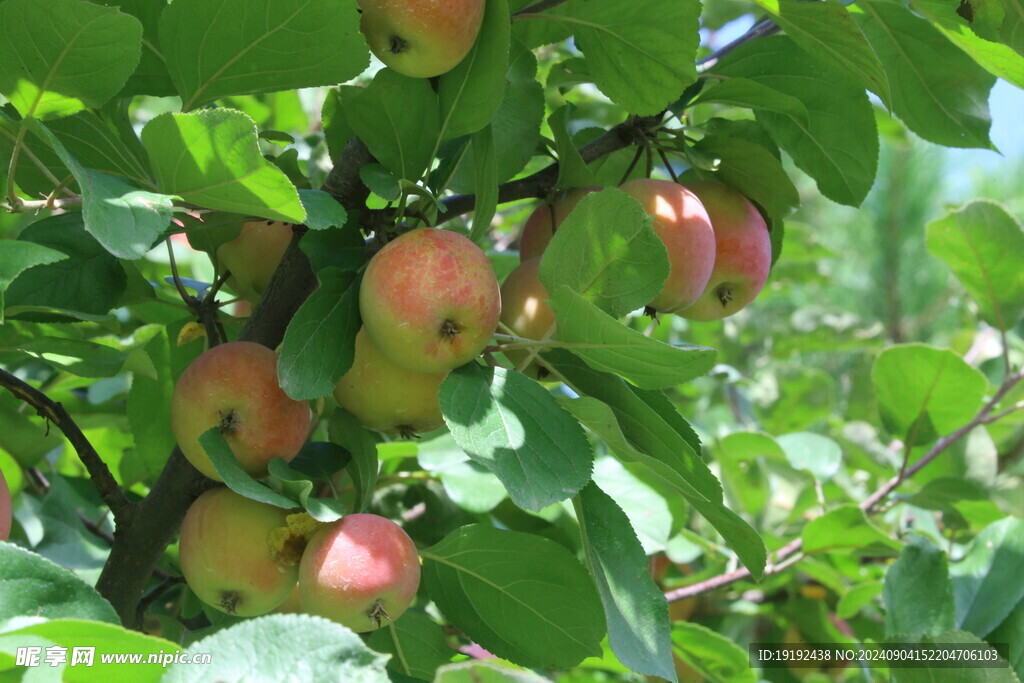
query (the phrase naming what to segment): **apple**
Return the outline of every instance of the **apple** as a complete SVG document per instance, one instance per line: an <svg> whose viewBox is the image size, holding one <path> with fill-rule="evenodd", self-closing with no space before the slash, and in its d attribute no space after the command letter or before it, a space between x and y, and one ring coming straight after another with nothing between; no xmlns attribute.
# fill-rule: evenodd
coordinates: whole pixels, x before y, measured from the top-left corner
<svg viewBox="0 0 1024 683"><path fill-rule="evenodd" d="M292 238L292 224L266 220L244 222L239 235L234 239L220 245L217 249L217 258L219 263L230 272L227 284L238 297L254 303L258 301L267 287Z"/></svg>
<svg viewBox="0 0 1024 683"><path fill-rule="evenodd" d="M432 431L444 425L439 403L439 386L448 373L420 373L407 370L391 362L377 347L363 327L358 332L355 341L355 354L352 367L337 383L333 394L340 406L354 415L364 427L409 438L417 434Z"/></svg>
<svg viewBox="0 0 1024 683"><path fill-rule="evenodd" d="M485 0L359 0L361 15L361 30L372 52L382 62L399 73L413 78L425 78L437 76L449 71L461 62L475 42L482 23Z"/></svg>
<svg viewBox="0 0 1024 683"><path fill-rule="evenodd" d="M253 477L267 476L267 462L276 456L291 461L305 442L310 422L310 412L306 402L293 400L280 388L277 378L277 353L254 342L239 341L222 344L206 351L187 367L175 385L172 396L172 429L178 444L186 458L201 472L212 479L221 480L199 440L202 433L218 426L242 468Z"/></svg>
<svg viewBox="0 0 1024 683"><path fill-rule="evenodd" d="M225 487L221 487L204 492L188 509L182 524L179 546L179 559L182 573L191 590L204 602L226 613L238 616L255 616L269 612L285 601L295 588L298 574L298 564L293 553L289 554L286 548L276 548L271 541L271 532L286 525L286 510L246 498Z"/></svg>
<svg viewBox="0 0 1024 683"><path fill-rule="evenodd" d="M2 470L0 470L0 541L8 540L13 521L13 507L11 494L4 476Z"/></svg>
<svg viewBox="0 0 1024 683"><path fill-rule="evenodd" d="M420 562L415 545L402 528L390 520L376 515L363 513L349 515L319 530L309 541L300 561L298 581L302 603L309 613L333 620L357 632L373 631L398 618L406 610L416 593L420 578Z"/></svg>
<svg viewBox="0 0 1024 683"><path fill-rule="evenodd" d="M698 198L691 192L675 182L655 179L640 178L624 182L619 188L639 201L644 211L653 218L653 230L666 247L671 271L661 291L647 306L658 312L673 312L691 305L702 295L713 268L715 259L715 238L710 218Z"/></svg>
<svg viewBox="0 0 1024 683"><path fill-rule="evenodd" d="M540 341L552 330L555 324L554 314L548 303L549 294L537 275L541 258L537 257L522 263L507 276L501 287L502 310L500 320L517 336ZM543 379L548 373L547 369L534 361L523 369L524 373L537 379ZM526 359L530 352L525 349L505 350L506 357L518 367Z"/></svg>
<svg viewBox="0 0 1024 683"><path fill-rule="evenodd" d="M420 228L401 235L384 246L370 261L365 271L359 294L360 313L368 335L394 364L414 372L433 373L447 372L470 361L482 351L495 331L500 313L500 290L494 271L484 252L466 237L444 229Z"/></svg>
<svg viewBox="0 0 1024 683"><path fill-rule="evenodd" d="M697 321L717 320L733 314L747 306L761 291L768 277L772 256L770 237L765 220L755 206L737 190L716 181L697 181L685 185L700 199L710 218L717 244L714 267L704 292L698 301L675 312L687 319Z"/></svg>
<svg viewBox="0 0 1024 683"><path fill-rule="evenodd" d="M560 199L553 202L546 202L537 207L529 217L524 225L520 240L520 261L524 262L542 255L554 233L583 197L602 188L594 186L572 189Z"/></svg>

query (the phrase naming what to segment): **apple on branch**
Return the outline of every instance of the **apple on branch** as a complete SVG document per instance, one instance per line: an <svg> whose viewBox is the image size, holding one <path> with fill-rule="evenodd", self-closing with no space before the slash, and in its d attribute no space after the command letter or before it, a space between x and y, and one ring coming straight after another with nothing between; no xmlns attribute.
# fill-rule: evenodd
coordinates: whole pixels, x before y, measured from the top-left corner
<svg viewBox="0 0 1024 683"><path fill-rule="evenodd" d="M236 341L213 347L201 355L187 367L175 385L172 396L172 429L182 453L201 472L212 479L221 480L198 438L208 430L218 427L242 468L253 477L267 476L267 463L273 458L293 459L305 442L310 422L310 412L306 402L293 400L280 388L277 378L277 353L261 345L245 341Z"/></svg>
<svg viewBox="0 0 1024 683"><path fill-rule="evenodd" d="M179 547L179 557L182 573L189 587L204 602L226 613L238 616L255 616L269 612L286 600L296 587L300 557L294 548L282 543L275 545L272 532L287 526L286 510L246 498L225 487L221 487L203 493L190 507L182 523Z"/></svg>
<svg viewBox="0 0 1024 683"><path fill-rule="evenodd" d="M755 206L740 192L717 181L695 181L685 186L700 199L706 210L715 234L716 252L713 269L704 292L694 304L675 311L679 316L696 321L713 321L729 316L744 308L760 293L768 277L772 256L770 236L765 220Z"/></svg>
<svg viewBox="0 0 1024 683"><path fill-rule="evenodd" d="M384 246L369 262L360 287L359 310L367 333L384 355L396 365L416 372L429 373L447 372L468 362L481 353L496 329L501 307L499 286L491 264L482 250L468 238L446 229L420 228L401 235Z"/></svg>
<svg viewBox="0 0 1024 683"><path fill-rule="evenodd" d="M341 407L353 414L364 427L391 434L398 434L405 438L432 431L444 425L439 402L440 385L448 373L422 373L411 371L394 364L381 352L363 327L358 332L355 341L355 353L352 368L337 382L333 395Z"/></svg>
<svg viewBox="0 0 1024 683"><path fill-rule="evenodd" d="M500 320L517 336L533 340L540 340L554 330L555 322L554 314L548 303L549 295L538 275L540 258L536 257L522 263L508 274L501 287L502 310ZM534 360L522 370L525 374L536 379L544 379L548 374L548 370ZM530 352L526 349L511 349L504 352L507 358L518 367L528 356Z"/></svg>
<svg viewBox="0 0 1024 683"><path fill-rule="evenodd" d="M519 251L521 263L541 256L550 242L554 233L578 204L583 197L602 188L595 186L572 189L559 199L552 202L544 202L533 211L525 223L521 234Z"/></svg>
<svg viewBox="0 0 1024 683"><path fill-rule="evenodd" d="M358 632L366 632L378 629L401 616L414 598L420 581L420 560L414 543L400 526L386 518L366 513L349 515L321 529L309 540L301 559L298 582L302 603L309 614L323 616Z"/></svg>
<svg viewBox="0 0 1024 683"><path fill-rule="evenodd" d="M226 283L240 298L251 303L257 302L266 289L290 242L293 234L292 224L283 222L259 220L244 222L239 235L234 239L220 245L217 249L217 258L220 264L231 273Z"/></svg>
<svg viewBox="0 0 1024 683"><path fill-rule="evenodd" d="M484 9L484 0L359 0L361 15L361 30L373 54L387 66L404 75L416 78L434 77L448 72L461 62L473 45L480 30Z"/></svg>

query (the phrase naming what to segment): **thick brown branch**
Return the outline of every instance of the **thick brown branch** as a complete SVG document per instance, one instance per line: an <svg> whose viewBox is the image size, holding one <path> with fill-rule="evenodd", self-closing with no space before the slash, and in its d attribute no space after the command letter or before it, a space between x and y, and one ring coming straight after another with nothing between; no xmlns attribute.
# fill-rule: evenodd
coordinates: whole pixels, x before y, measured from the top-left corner
<svg viewBox="0 0 1024 683"><path fill-rule="evenodd" d="M42 392L0 368L0 385L7 389L18 398L32 406L40 416L60 429L72 444L97 490L118 523L126 520L131 512L132 506L124 495L106 464L61 404L52 400Z"/></svg>
<svg viewBox="0 0 1024 683"><path fill-rule="evenodd" d="M893 477L861 503L858 507L869 513L905 480L915 474L937 458L943 452L978 426L987 423L990 415L998 404L1014 386L1024 379L1024 371L1007 378L993 398L982 407L972 420L950 434L939 439L928 452L898 475ZM666 592L665 597L670 603L727 586L751 576L749 569L743 568L712 577L703 581ZM800 552L802 548L802 539L797 538L775 552L774 561L765 568L765 576L779 573L793 565L783 561Z"/></svg>

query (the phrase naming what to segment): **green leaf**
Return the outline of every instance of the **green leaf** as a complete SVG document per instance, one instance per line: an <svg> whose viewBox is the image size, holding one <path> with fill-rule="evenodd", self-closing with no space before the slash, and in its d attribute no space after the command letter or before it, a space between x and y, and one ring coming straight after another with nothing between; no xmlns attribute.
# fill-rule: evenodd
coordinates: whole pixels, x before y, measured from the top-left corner
<svg viewBox="0 0 1024 683"><path fill-rule="evenodd" d="M671 652L670 627L668 607L665 597L647 571L648 560L627 517L611 497L592 483L581 491L576 507L589 568L594 578L603 604L611 648L622 663L638 673L676 680Z"/></svg>
<svg viewBox="0 0 1024 683"><path fill-rule="evenodd" d="M16 639L31 636L41 637L62 648L67 648L70 667L64 670L62 680L74 683L101 683L109 680L114 667L104 666L97 656L92 667L71 663L71 650L77 648L95 648L96 654L125 653L140 657L139 664L128 661L116 663L116 675L128 677L133 683L156 682L161 680L163 670L153 664L161 664L165 654L172 659L180 649L179 645L171 641L126 629L120 626L81 619L55 619L5 632L3 637ZM153 663L146 662L151 656L155 658Z"/></svg>
<svg viewBox="0 0 1024 683"><path fill-rule="evenodd" d="M916 446L928 443L961 427L971 420L980 408L988 386L985 376L951 351L918 344L905 344L885 349L876 360L871 374L882 420L888 430L909 445Z"/></svg>
<svg viewBox="0 0 1024 683"><path fill-rule="evenodd" d="M19 241L34 243L65 254L68 258L53 263L34 266L22 272L5 291L6 315L15 315L19 309L55 309L73 316L91 316L104 315L117 305L126 287L127 277L122 264L87 232L80 213L68 213L41 220L28 226L19 236Z"/></svg>
<svg viewBox="0 0 1024 683"><path fill-rule="evenodd" d="M368 50L359 30L359 18L353 7L331 0L222 0L212 3L201 0L176 0L163 13L160 22L159 38L169 72L183 100L182 109L187 111L225 96L338 84L357 76L368 64Z"/></svg>
<svg viewBox="0 0 1024 683"><path fill-rule="evenodd" d="M678 98L680 93L696 79L695 61L699 42L698 23L701 7L698 2L676 2L666 3L661 0L632 0L628 2L603 0L570 3L550 13L552 20L566 22L573 32L575 43L584 54L589 71L599 89L614 102L633 114L651 115L661 111Z"/></svg>
<svg viewBox="0 0 1024 683"><path fill-rule="evenodd" d="M885 605L885 632L888 637L899 634L932 635L954 628L954 612L953 587L949 577L947 558L944 552L923 536L913 535L901 551L898 559L886 570L883 596Z"/></svg>
<svg viewBox="0 0 1024 683"><path fill-rule="evenodd" d="M1011 670L998 660L992 659L993 665L982 668L963 668L950 671L949 663L924 661L912 667L892 667L890 672L893 683L933 683L937 681L956 681L956 683L1019 683ZM940 645L946 652L966 646L976 646L976 656L985 656L987 661L988 655L994 651L990 646L970 633L960 630L950 630L934 636L926 636L919 639L908 638L905 634L897 636L900 642L916 642L925 646Z"/></svg>
<svg viewBox="0 0 1024 683"><path fill-rule="evenodd" d="M320 498L316 496L317 486L307 473L293 467L282 458L274 457L268 463L269 474L282 482L281 487L285 494L299 498L299 502L312 518L319 522L330 523L342 518L348 511L344 503L338 499L328 497ZM295 458L303 457L310 461L320 457L330 457L336 462L344 462L348 454L347 450L336 444L328 442L307 442Z"/></svg>
<svg viewBox="0 0 1024 683"><path fill-rule="evenodd" d="M241 680L260 679L283 680L291 678L306 680L341 680L356 683L373 683L389 680L385 669L386 657L370 650L356 634L340 625L323 618L296 614L273 614L239 623L193 643L186 652L190 655L215 653L210 664L198 666L193 663L171 665L162 681L166 683L203 682L213 680Z"/></svg>
<svg viewBox="0 0 1024 683"><path fill-rule="evenodd" d="M799 99L751 79L738 77L733 77L714 82L702 89L697 98L690 103L691 106L712 102L722 103L744 108L772 111L787 115L799 121L808 121L808 110Z"/></svg>
<svg viewBox="0 0 1024 683"><path fill-rule="evenodd" d="M926 20L917 16L904 6L896 3L866 0L856 5L863 14L855 15L894 83L893 94L893 111L915 133L927 140L950 147L971 147L990 148L989 131L991 121L988 110L988 96L996 80L960 50L951 49L948 40Z"/></svg>
<svg viewBox="0 0 1024 683"><path fill-rule="evenodd" d="M646 555L650 555L666 550L675 525L673 516L674 510L686 505L678 496L674 491L665 486L659 488L646 482L642 477L646 473L638 466L628 467L610 454L595 458L593 482L613 500L626 516ZM588 397L577 399L559 397L559 403L568 408L574 401L597 401ZM679 517L680 522L689 515L687 509Z"/></svg>
<svg viewBox="0 0 1024 683"><path fill-rule="evenodd" d="M832 509L824 515L808 523L802 531L803 551L806 555L846 551L857 551L867 553L889 554L900 548L899 544L869 522L864 512L856 505L848 504Z"/></svg>
<svg viewBox="0 0 1024 683"><path fill-rule="evenodd" d="M46 141L77 180L82 192L84 225L111 254L126 259L138 259L148 252L170 223L173 197L137 189L118 177L87 169L71 156L56 136L39 121L29 120L27 124L33 132Z"/></svg>
<svg viewBox="0 0 1024 683"><path fill-rule="evenodd" d="M1024 575L1021 571L1021 558L1024 554L1024 519L1006 518L989 526L978 535L964 557L952 566L950 572L953 578L953 589L956 602L956 626L984 638L1008 616L1018 602L1024 599Z"/></svg>
<svg viewBox="0 0 1024 683"><path fill-rule="evenodd" d="M199 440L215 469L229 488L244 497L284 509L291 509L300 507L298 502L280 494L254 479L240 466L229 445L217 427L212 427L201 435Z"/></svg>
<svg viewBox="0 0 1024 683"><path fill-rule="evenodd" d="M550 302L557 321L556 340L566 343L568 349L596 370L619 374L641 388L656 389L673 386L706 374L714 364L717 354L715 350L693 345L671 346L650 338L621 324L571 289L563 285L554 290Z"/></svg>
<svg viewBox="0 0 1024 683"><path fill-rule="evenodd" d="M45 125L62 144L67 154L87 169L111 175L119 175L132 180L139 185L150 185L152 181L140 145L134 140L135 147L131 147L118 134L110 124L89 110L74 115L50 121ZM44 143L49 144L49 140L43 136Z"/></svg>
<svg viewBox="0 0 1024 683"><path fill-rule="evenodd" d="M445 665L438 670L433 683L549 683L550 679L530 671L516 667L512 664L491 660L479 660L471 659L466 661Z"/></svg>
<svg viewBox="0 0 1024 683"><path fill-rule="evenodd" d="M761 577L766 561L766 550L761 538L750 526L724 505L721 486L691 444L692 431L682 418L663 416L652 397L655 392L643 392L629 385L620 378L596 372L563 350L555 350L548 356L556 367L576 388L588 396L567 404L567 408L586 426L601 437L615 456L623 462L639 464L668 486L682 495L713 525L755 577Z"/></svg>
<svg viewBox="0 0 1024 683"><path fill-rule="evenodd" d="M925 17L949 40L990 73L1007 81L1020 88L1024 88L1024 32L1017 31L1023 37L1018 37L1015 45L1013 39L1008 36L1001 39L1003 44L993 41L997 36L992 36L987 39L975 32L957 12L957 6L942 0L910 0L910 4L917 12ZM1005 25L1011 25L1015 13L1018 24L1024 17L1019 0L1006 0L1007 9Z"/></svg>
<svg viewBox="0 0 1024 683"><path fill-rule="evenodd" d="M0 542L0 566L4 567L0 579L0 622L19 616L36 616L48 619L72 618L119 624L120 620L108 601L70 571L36 554L9 543Z"/></svg>
<svg viewBox="0 0 1024 683"><path fill-rule="evenodd" d="M757 119L768 130L775 142L789 152L797 166L814 178L821 193L836 202L856 206L862 202L874 181L878 159L878 135L873 109L864 90L850 83L825 64L811 59L787 36L770 36L745 44L726 56L715 69L723 75L745 77L801 100L809 113L807 123L787 114L764 110L756 110Z"/></svg>
<svg viewBox="0 0 1024 683"><path fill-rule="evenodd" d="M775 440L785 453L786 458L794 469L809 471L818 481L827 482L838 473L842 464L842 451L838 443L827 437L809 432L797 432L780 436Z"/></svg>
<svg viewBox="0 0 1024 683"><path fill-rule="evenodd" d="M636 200L618 189L607 189L584 197L555 233L541 260L539 276L548 292L556 292L560 286L566 286L612 317L620 317L647 304L660 292L669 273L668 255L663 242L653 231L651 219Z"/></svg>
<svg viewBox="0 0 1024 683"><path fill-rule="evenodd" d="M440 115L437 95L431 88L427 80L407 77L387 68L378 72L369 86L349 100L344 111L348 123L378 161L400 179L417 181L430 164L440 130Z"/></svg>
<svg viewBox="0 0 1024 683"><path fill-rule="evenodd" d="M165 113L147 122L141 136L161 190L200 206L281 221L300 223L307 218L296 189L282 171L264 159L259 151L257 130L252 119L237 110L211 109L188 114Z"/></svg>
<svg viewBox="0 0 1024 683"><path fill-rule="evenodd" d="M780 218L787 215L800 204L799 194L782 163L771 151L760 145L741 138L719 135L707 135L692 147L697 152L716 159L718 163L713 175L722 182L736 189L763 208L772 217ZM773 254L778 254L778 249L774 243L772 247ZM697 171L701 177L710 175L704 171Z"/></svg>
<svg viewBox="0 0 1024 683"><path fill-rule="evenodd" d="M286 329L278 363L278 379L283 390L292 398L298 400L319 398L330 394L338 381L350 368L354 358L355 336L361 325L358 304L359 281L355 274L334 268L327 268L318 273L321 284L301 305Z"/></svg>
<svg viewBox="0 0 1024 683"><path fill-rule="evenodd" d="M176 91L167 68L159 43L159 24L163 11L168 6L164 3L147 0L104 0L101 4L116 6L124 13L132 15L141 23L143 32L141 57L138 66L129 78L119 95L148 95L161 97L175 95Z"/></svg>
<svg viewBox="0 0 1024 683"><path fill-rule="evenodd" d="M49 264L68 258L67 254L44 246L30 242L7 240L0 240L0 323L2 323L4 302L3 293L13 280L24 271L34 266Z"/></svg>
<svg viewBox="0 0 1024 683"><path fill-rule="evenodd" d="M503 483L514 503L525 510L535 511L573 496L591 479L593 452L582 429L542 386L520 373L499 368L487 368L471 363L451 372L441 385L440 400L442 412L455 440L468 456L494 473Z"/></svg>
<svg viewBox="0 0 1024 683"><path fill-rule="evenodd" d="M353 513L363 512L369 504L377 484L379 467L377 443L378 437L360 424L356 418L346 411L339 408L331 417L328 424L328 433L332 442L340 445L350 452L351 458L345 470L351 478L355 489L355 498L352 508Z"/></svg>
<svg viewBox="0 0 1024 683"><path fill-rule="evenodd" d="M467 512L480 513L488 513L508 496L507 491L498 478L483 466L472 460L457 445L450 433L419 445L416 458L423 469L439 477L447 495L454 503Z"/></svg>
<svg viewBox="0 0 1024 683"><path fill-rule="evenodd" d="M69 372L80 377L93 378L111 377L120 372L126 361L126 353L116 348L90 341L56 337L36 337L17 344L16 348L40 359L57 369Z"/></svg>
<svg viewBox="0 0 1024 683"><path fill-rule="evenodd" d="M777 460L784 456L780 447L769 435L755 432L733 432L722 439L715 445L714 452L715 460L719 463L723 485L730 494L731 499L739 503L739 507L748 515L748 519L758 519L768 507L771 495L765 460Z"/></svg>
<svg viewBox="0 0 1024 683"><path fill-rule="evenodd" d="M397 621L389 623L387 627L372 632L366 642L375 651L391 655L388 665L388 669L410 677L425 680L433 680L438 667L448 663L454 653L447 643L445 634L440 625L424 613L413 609L404 613Z"/></svg>
<svg viewBox="0 0 1024 683"><path fill-rule="evenodd" d="M862 608L873 602L875 598L883 592L884 582L880 581L871 581L850 587L842 596L836 606L836 616L840 619L849 619L857 615Z"/></svg>
<svg viewBox="0 0 1024 683"><path fill-rule="evenodd" d="M729 683L755 683L758 679L755 670L749 664L747 652L741 648L728 638L696 623L686 622L677 622L673 624L671 635L674 653L684 662L709 680L731 681Z"/></svg>
<svg viewBox="0 0 1024 683"><path fill-rule="evenodd" d="M87 108L98 108L121 89L139 62L141 48L142 28L138 20L113 8L102 7L78 0L53 0L43 3L32 0L7 0L0 5L0 93L6 96L24 118L44 119L70 115Z"/></svg>
<svg viewBox="0 0 1024 683"><path fill-rule="evenodd" d="M326 230L333 227L342 229L347 221L347 213L338 201L322 190L298 189L299 198L306 213L305 225L312 230Z"/></svg>
<svg viewBox="0 0 1024 683"><path fill-rule="evenodd" d="M798 0L753 0L761 7L770 13L775 22L785 30L786 34L812 57L823 62L843 75L852 82L877 94L888 108L892 108L892 97L885 69L854 21L844 4L835 0L812 3L802 2Z"/></svg>
<svg viewBox="0 0 1024 683"><path fill-rule="evenodd" d="M955 477L940 477L928 481L919 492L907 498L903 501L909 505L925 509L941 511L951 511L956 509L955 504L963 500L978 501L988 500L989 492L985 486L972 480Z"/></svg>
<svg viewBox="0 0 1024 683"><path fill-rule="evenodd" d="M594 185L593 173L587 166L573 141L569 132L568 123L575 108L571 101L567 103L553 112L548 118L548 123L554 137L556 152L558 159L558 175L557 186L580 187Z"/></svg>
<svg viewBox="0 0 1024 683"><path fill-rule="evenodd" d="M455 68L440 76L438 83L438 94L441 116L441 137L446 140L477 132L488 125L501 104L506 86L505 76L509 60L510 32L509 11L506 0L488 0L484 5L484 14L481 27L474 44L464 59Z"/></svg>
<svg viewBox="0 0 1024 683"><path fill-rule="evenodd" d="M475 163L475 201L471 232L469 236L472 241L478 242L487 234L498 204L498 179L497 162L492 127L488 125L472 135L471 142Z"/></svg>
<svg viewBox="0 0 1024 683"><path fill-rule="evenodd" d="M599 654L605 627L600 600L591 579L575 557L564 547L548 539L531 534L500 530L480 525L468 525L457 530L432 547L421 552L423 560L423 580L431 598L449 621L482 647L498 656L530 668L572 668L586 657Z"/></svg>
<svg viewBox="0 0 1024 683"><path fill-rule="evenodd" d="M990 324L1002 330L1010 330L1024 315L1024 270L1019 266L1024 259L1024 228L998 203L977 199L928 224L926 228L926 243L930 252L945 262L978 304L983 318Z"/></svg>
<svg viewBox="0 0 1024 683"><path fill-rule="evenodd" d="M1008 643L1008 658L1010 665L1014 670L1019 678L1024 677L1024 641L1018 635L1024 631L1024 600L1021 600L1000 626L989 634L987 642L996 643Z"/></svg>

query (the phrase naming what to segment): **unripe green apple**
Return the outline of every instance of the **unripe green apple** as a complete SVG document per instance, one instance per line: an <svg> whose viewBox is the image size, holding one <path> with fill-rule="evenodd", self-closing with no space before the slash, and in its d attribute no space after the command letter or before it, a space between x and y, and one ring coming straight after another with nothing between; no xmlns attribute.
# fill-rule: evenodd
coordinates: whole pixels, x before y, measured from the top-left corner
<svg viewBox="0 0 1024 683"><path fill-rule="evenodd" d="M246 498L225 487L205 491L190 507L183 520L179 545L179 559L183 576L191 589L202 601L226 613L239 616L255 616L271 611L285 600L295 588L298 574L297 558L285 548L275 546L271 532L286 526L286 510Z"/></svg>
<svg viewBox="0 0 1024 683"><path fill-rule="evenodd" d="M594 186L572 189L560 199L553 202L545 202L538 206L528 218L524 225L520 240L520 261L524 262L541 256L550 242L555 231L578 204L583 197L602 188Z"/></svg>
<svg viewBox="0 0 1024 683"><path fill-rule="evenodd" d="M236 238L220 245L217 249L218 262L231 273L226 284L241 298L251 302L257 302L266 289L290 242L293 234L292 224L266 220L244 222L240 232Z"/></svg>
<svg viewBox="0 0 1024 683"><path fill-rule="evenodd" d="M537 257L524 262L508 274L501 287L502 309L500 321L510 328L516 336L534 340L541 340L554 329L555 321L554 314L548 303L549 294L537 275L541 258ZM523 369L524 373L537 379L543 379L548 373L544 367L534 361ZM505 350L505 354L517 367L529 356L529 351L522 349Z"/></svg>
<svg viewBox="0 0 1024 683"><path fill-rule="evenodd" d="M718 320L733 314L745 307L758 295L767 280L772 258L770 237L765 220L755 206L737 190L715 181L697 181L686 185L700 200L709 215L716 239L716 253L714 267L704 293L692 306L674 312L687 319L698 321Z"/></svg>
<svg viewBox="0 0 1024 683"><path fill-rule="evenodd" d="M483 18L484 0L358 0L361 11L361 29L371 50L381 62L404 75L416 78L426 78L440 75L449 71L462 61L476 40Z"/></svg>
<svg viewBox="0 0 1024 683"><path fill-rule="evenodd" d="M364 427L386 433L399 434L407 438L436 429L444 425L439 403L439 386L448 373L420 373L407 370L391 362L377 347L362 327L358 332L355 341L355 354L352 367L337 383L333 394L340 406L354 415Z"/></svg>
<svg viewBox="0 0 1024 683"><path fill-rule="evenodd" d="M386 518L371 514L351 514L319 530L310 540L302 556L299 571L299 586L302 602L308 613L332 619L358 633L375 630L402 615L414 598L420 581L420 562L415 545L401 527Z"/></svg>
<svg viewBox="0 0 1024 683"><path fill-rule="evenodd" d="M470 361L482 351L495 331L500 312L500 292L494 271L484 252L466 237L444 229L420 228L401 235L389 243L371 259L364 274L359 295L360 313L368 335L393 363L409 370L427 373L447 372Z"/></svg>
<svg viewBox="0 0 1024 683"><path fill-rule="evenodd" d="M0 472L0 541L7 540L11 531L13 520L13 507L11 495L5 478L1 469Z"/></svg>
<svg viewBox="0 0 1024 683"><path fill-rule="evenodd" d="M670 266L670 272L661 292L649 303L649 307L658 312L672 312L691 305L702 295L713 268L715 257L715 237L708 214L696 196L684 187L671 181L641 178L624 182L619 188L639 201L645 212L653 218L653 230L666 247Z"/></svg>
<svg viewBox="0 0 1024 683"><path fill-rule="evenodd" d="M267 463L273 458L293 459L305 442L310 422L310 412L306 402L293 400L280 388L277 378L277 354L264 346L251 342L228 342L209 349L189 365L176 383L172 397L172 429L182 453L201 472L212 479L221 480L199 440L202 433L218 426L242 468L255 478L267 476Z"/></svg>

